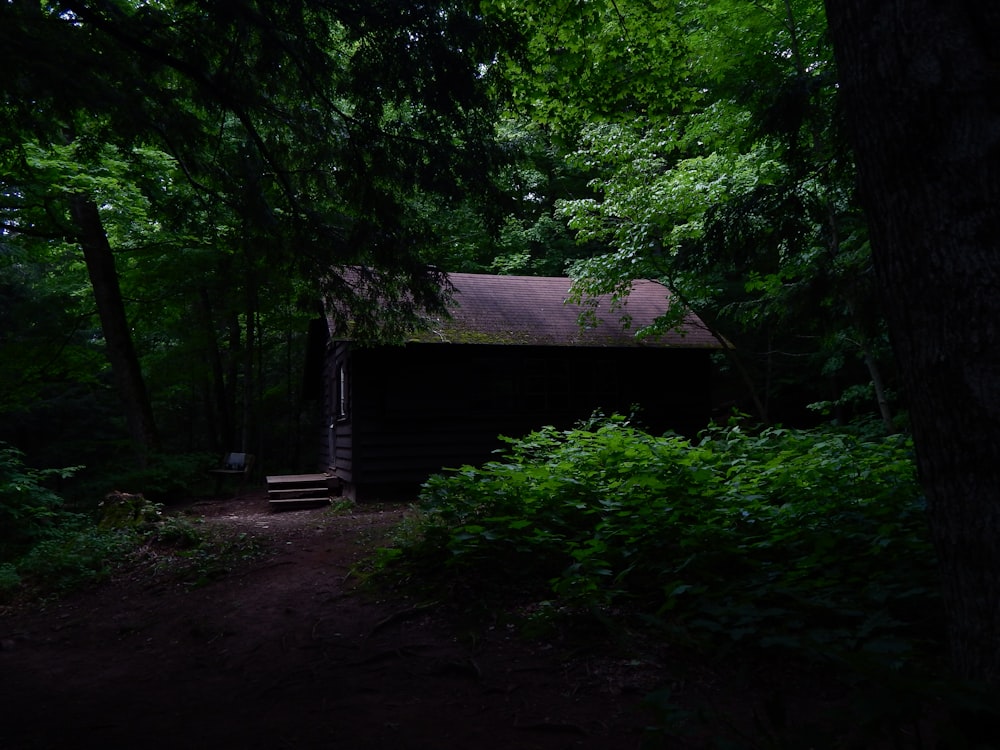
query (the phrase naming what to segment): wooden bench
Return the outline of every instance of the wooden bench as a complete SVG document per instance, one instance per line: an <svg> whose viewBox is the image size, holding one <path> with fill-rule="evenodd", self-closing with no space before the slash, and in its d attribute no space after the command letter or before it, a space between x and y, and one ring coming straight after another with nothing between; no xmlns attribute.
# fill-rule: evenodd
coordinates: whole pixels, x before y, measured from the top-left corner
<svg viewBox="0 0 1000 750"><path fill-rule="evenodd" d="M211 469L210 473L214 475L216 480L215 489L216 496L221 493L222 482L228 477L239 477L239 483L237 492L241 493L252 468L254 458L252 454L234 452L226 455L220 468Z"/></svg>

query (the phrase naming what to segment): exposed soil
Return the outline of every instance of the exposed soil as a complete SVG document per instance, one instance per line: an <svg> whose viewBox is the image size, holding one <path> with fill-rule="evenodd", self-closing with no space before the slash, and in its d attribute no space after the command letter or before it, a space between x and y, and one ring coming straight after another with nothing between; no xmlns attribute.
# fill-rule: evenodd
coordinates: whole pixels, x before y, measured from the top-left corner
<svg viewBox="0 0 1000 750"><path fill-rule="evenodd" d="M526 643L506 627L486 627L471 637L440 613L402 595L379 599L359 587L351 569L406 512L403 508L358 508L342 514L317 509L271 514L262 492L233 499L198 503L178 511L259 538L266 551L207 584L193 587L170 578L126 571L95 588L52 603L0 613L0 749L19 750L46 748L326 748L420 750L436 748L519 749L638 748L647 716L640 701L662 676L652 664L609 651L569 657L551 643Z"/></svg>

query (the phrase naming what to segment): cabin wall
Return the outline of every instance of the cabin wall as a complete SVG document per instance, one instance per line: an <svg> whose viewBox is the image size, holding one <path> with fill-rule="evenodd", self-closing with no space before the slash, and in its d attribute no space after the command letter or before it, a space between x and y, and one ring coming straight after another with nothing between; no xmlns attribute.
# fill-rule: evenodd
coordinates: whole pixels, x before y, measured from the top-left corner
<svg viewBox="0 0 1000 750"><path fill-rule="evenodd" d="M411 344L404 347L384 347L342 351L332 358L334 382L339 361L347 362L350 396L349 417L336 420L335 456L331 464L351 495L362 501L380 499L414 499L422 481L443 468L487 462L502 445L498 435L520 436L547 424L567 429L596 411L630 413L634 404L640 407L636 422L653 433L675 431L692 435L706 425L710 411L710 358L707 350L635 347L626 349L516 346Z"/></svg>
<svg viewBox="0 0 1000 750"><path fill-rule="evenodd" d="M354 464L354 423L356 416L351 392L352 382L353 354L351 346L346 342L333 342L326 359L325 376L324 412L326 416L326 427L323 439L324 469L338 477L343 485L346 495L353 497L355 469Z"/></svg>

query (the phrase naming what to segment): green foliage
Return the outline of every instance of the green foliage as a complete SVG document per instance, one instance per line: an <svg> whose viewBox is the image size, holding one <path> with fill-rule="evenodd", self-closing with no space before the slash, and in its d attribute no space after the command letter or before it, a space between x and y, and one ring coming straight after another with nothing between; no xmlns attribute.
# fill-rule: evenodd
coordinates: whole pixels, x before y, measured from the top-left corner
<svg viewBox="0 0 1000 750"><path fill-rule="evenodd" d="M173 515L164 515L161 507L138 496L126 496L126 501L115 501L115 512L104 515L99 523L82 514L67 515L59 525L50 529L22 554L8 562L0 562L0 602L61 594L103 581L126 570L130 575L139 571L188 586L200 586L232 570L234 566L260 555L262 547L257 537Z"/></svg>
<svg viewBox="0 0 1000 750"><path fill-rule="evenodd" d="M802 410L809 401L841 400L838 390L883 380L891 390L891 360L874 286L866 228L855 192L852 156L843 141L836 112L836 77L821 1L745 2L720 1L672 3L653 20L629 32L645 42L664 36L673 52L649 60L649 80L664 75L669 95L631 85L622 97L601 97L606 109L585 115L566 146L568 161L589 178L590 191L558 195L555 218L565 221L580 241L607 248L598 256L588 252L569 269L581 297L610 291L625 295L631 279L652 278L665 282L677 302L697 311L713 330L731 342L742 385L762 422L787 419L767 413L771 404ZM571 4L537 12L530 3L523 9L529 44L573 34L572 25L552 30L553 18L595 15L603 4ZM879 409L890 432L889 399L879 392L865 402L850 399L837 406L838 419ZM618 3L623 13L618 25L623 32L635 7ZM543 123L552 119L543 109L559 107L556 93L541 105ZM572 94L579 116L588 98ZM588 52L611 62L596 46ZM590 74L599 76L606 70L596 64Z"/></svg>
<svg viewBox="0 0 1000 750"><path fill-rule="evenodd" d="M11 597L22 586L22 580L14 564L7 562L0 562L0 601L3 601Z"/></svg>
<svg viewBox="0 0 1000 750"><path fill-rule="evenodd" d="M46 486L46 482L59 478L67 478L82 467L59 469L34 469L24 466L22 452L3 445L0 449L0 597L9 598L26 585L38 591L60 592L100 579L108 574L111 565L136 543L135 530L112 524L97 526L87 516L67 510L61 497Z"/></svg>
<svg viewBox="0 0 1000 750"><path fill-rule="evenodd" d="M139 530L153 526L160 518L162 511L161 506L151 502L141 494L130 494L119 492L114 492L108 494L99 505L100 518L97 526L102 529Z"/></svg>
<svg viewBox="0 0 1000 750"><path fill-rule="evenodd" d="M181 550L194 548L204 543L204 533L200 525L180 516L168 516L162 518L148 536L150 542Z"/></svg>
<svg viewBox="0 0 1000 750"><path fill-rule="evenodd" d="M515 106L549 127L569 133L586 120L671 112L680 105L687 92L685 60L688 49L673 0L570 2L551 3L532 0L491 0L483 5L488 15L501 18L520 31L520 44L508 46L498 64L512 85Z"/></svg>
<svg viewBox="0 0 1000 750"><path fill-rule="evenodd" d="M189 586L201 586L231 571L235 565L257 557L263 548L257 538L244 532L234 533L226 528L176 516L167 516L147 531L143 538L143 543L135 547L128 563L137 568L145 568L153 574Z"/></svg>
<svg viewBox="0 0 1000 750"><path fill-rule="evenodd" d="M901 437L867 441L843 431L768 429L754 435L736 427L712 427L694 443L675 436L656 437L639 431L619 416L567 431L546 428L509 443L501 458L478 468L468 467L429 479L420 497L420 520L385 558L387 564L408 563L434 579L478 581L480 591L533 592L549 611L627 612L693 643L741 643L827 653L860 651L894 658L919 650L937 625L927 604L936 598L934 559L924 528L923 508L908 441Z"/></svg>
<svg viewBox="0 0 1000 750"><path fill-rule="evenodd" d="M409 328L421 303L439 301L440 287L424 267L442 242L433 208L467 210L471 227L494 201L493 174L508 159L495 144L496 57L508 32L482 15L478 3L453 0L410 7L394 2L272 5L240 1L204 6L184 1L157 3L99 3L66 10L63 4L0 3L0 19L9 37L0 58L11 74L0 80L0 408L0 439L15 440L35 460L57 466L63 453L86 454L88 466L106 463L127 435L116 400L70 204L84 196L100 209L100 222L112 249L129 331L165 451L226 451L247 443L282 466L311 460L297 441L306 328L321 294L345 299L374 341ZM326 282L334 265L379 268L378 286L369 297L355 296L349 283ZM174 492L169 475L121 487L162 497ZM74 409L46 419L70 400Z"/></svg>
<svg viewBox="0 0 1000 750"><path fill-rule="evenodd" d="M25 555L16 562L17 575L37 592L60 593L103 580L109 576L115 565L123 561L139 541L135 531L128 529L96 527L80 515L75 523L67 523L51 531Z"/></svg>
<svg viewBox="0 0 1000 750"><path fill-rule="evenodd" d="M122 564L141 566L143 560L155 559L157 570L189 583L205 582L230 569L233 564L259 553L259 544L251 536L208 529L176 516L165 515L162 506L140 494L111 492L96 506L94 515L70 511L60 496L46 487L46 482L69 477L81 467L39 470L24 466L22 452L8 446L0 446L0 601L22 596L58 594L106 579ZM192 470L198 463L197 457L189 457L187 466ZM184 468L175 462L171 470Z"/></svg>
<svg viewBox="0 0 1000 750"><path fill-rule="evenodd" d="M102 497L121 488L137 491L155 502L164 502L193 496L197 488L205 486L208 475L205 469L214 467L219 460L217 456L200 452L171 454L159 453L150 456L145 467L137 468L129 464L108 466L102 474L88 481L87 486L93 495Z"/></svg>
<svg viewBox="0 0 1000 750"><path fill-rule="evenodd" d="M59 523L73 516L64 508L62 498L45 486L48 481L58 478L67 478L83 467L70 467L62 469L35 469L25 466L22 452L10 446L0 443L0 560L7 559L12 554L29 546L45 536Z"/></svg>

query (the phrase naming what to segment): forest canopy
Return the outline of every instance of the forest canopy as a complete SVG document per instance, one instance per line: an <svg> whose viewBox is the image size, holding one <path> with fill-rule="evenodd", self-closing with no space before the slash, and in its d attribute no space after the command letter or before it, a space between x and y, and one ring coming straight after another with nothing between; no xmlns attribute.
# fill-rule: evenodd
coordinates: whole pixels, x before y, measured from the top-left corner
<svg viewBox="0 0 1000 750"><path fill-rule="evenodd" d="M263 419L291 419L274 445L295 432L301 339L319 296L318 284L336 266L357 265L372 269L381 299L436 305L440 286L427 257L437 250L431 205L492 203L491 171L510 160L493 136L498 86L488 68L507 32L462 2L410 7L391 3L282 4L266 8L254 3L14 3L0 5L0 19L12 40L3 50L2 154L0 220L5 286L5 428L1 437L51 461L66 460L48 448L52 432L40 424L72 393L89 418L71 421L71 430L120 412L141 459L151 451L211 449L254 443ZM64 434L61 446L78 457L122 436L112 427L91 441ZM332 278L325 291L351 301L357 316L379 314L371 299L352 299L352 287Z"/></svg>
<svg viewBox="0 0 1000 750"><path fill-rule="evenodd" d="M287 466L307 459L297 436L303 338L321 292L343 298L372 339L393 340L418 308L440 304L440 270L575 276L579 297L623 290L630 278L656 278L708 322L727 347L722 369L732 383L729 403L766 422L876 417L890 433L900 426L884 324L875 299L865 224L854 192L853 165L835 104L836 80L821 2L594 2L292 3L271 7L246 0L232 3L8 2L0 7L12 43L4 46L2 177L1 218L5 288L4 439L51 466L129 439L142 459L147 453L255 447ZM377 294L365 296L330 270L350 265L371 269ZM79 412L59 450L42 426L51 412ZM104 425L93 441L75 433L94 419ZM279 437L265 447L264 420Z"/></svg>

